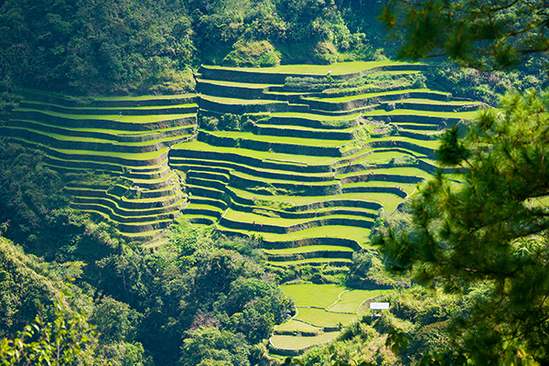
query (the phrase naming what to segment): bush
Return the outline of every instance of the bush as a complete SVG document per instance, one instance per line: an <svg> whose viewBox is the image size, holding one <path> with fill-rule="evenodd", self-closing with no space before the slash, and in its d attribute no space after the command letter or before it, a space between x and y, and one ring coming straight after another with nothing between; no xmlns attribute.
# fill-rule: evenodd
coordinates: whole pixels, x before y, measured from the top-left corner
<svg viewBox="0 0 549 366"><path fill-rule="evenodd" d="M267 41L248 41L240 40L233 45L234 50L229 53L223 60L224 65L241 67L246 66L259 67L276 66L280 65L280 53L274 49L274 47Z"/></svg>

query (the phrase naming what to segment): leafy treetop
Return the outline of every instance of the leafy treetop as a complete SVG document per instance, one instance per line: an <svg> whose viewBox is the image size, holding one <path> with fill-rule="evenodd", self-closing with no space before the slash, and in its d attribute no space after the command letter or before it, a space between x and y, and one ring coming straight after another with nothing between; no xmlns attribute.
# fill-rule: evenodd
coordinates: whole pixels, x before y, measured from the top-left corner
<svg viewBox="0 0 549 366"><path fill-rule="evenodd" d="M459 64L487 71L516 66L523 63L530 54L548 51L549 47L548 29L549 9L546 0L459 0L455 1L445 0L430 0L426 1L410 0L390 0L384 6L380 19L403 44L399 54L399 58L410 58L416 60L421 58L447 55Z"/></svg>

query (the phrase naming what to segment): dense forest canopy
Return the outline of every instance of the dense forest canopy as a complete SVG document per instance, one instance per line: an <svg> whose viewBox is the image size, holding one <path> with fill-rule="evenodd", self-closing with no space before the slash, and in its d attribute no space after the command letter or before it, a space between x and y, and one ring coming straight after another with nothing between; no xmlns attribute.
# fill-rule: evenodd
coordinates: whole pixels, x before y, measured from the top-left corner
<svg viewBox="0 0 549 366"><path fill-rule="evenodd" d="M224 1L210 0L184 1L109 0L93 1L9 1L2 1L0 15L0 61L3 84L7 87L14 85L74 94L107 93L174 93L192 90L193 84L191 68L203 63L223 63L231 65L260 65L271 66L281 63L330 63L345 59L373 58L375 48L382 47L380 33L372 27L377 1L271 0Z"/></svg>
<svg viewBox="0 0 549 366"><path fill-rule="evenodd" d="M197 228L182 220L166 232L159 250L150 251L124 239L108 224L95 222L70 206L62 190L65 176L45 167L43 153L0 138L0 232L0 249L0 349L3 363L24 362L14 351L18 346L30 363L38 357L54 357L51 345L63 337L68 362L125 365L273 365L279 362L267 356L266 340L275 327L294 313L294 303L281 292L278 283L293 280L340 283L352 287L400 287L388 300L393 304L390 314L376 321L367 315L345 329L335 343L308 351L299 361L308 365L325 365L334 361L361 364L424 364L505 362L509 364L547 362L547 350L547 211L535 201L546 194L547 95L532 91L524 95L509 93L502 103L502 113L484 112L466 135L457 128L446 133L439 155L449 167L463 167L452 182L441 174L423 186L406 211L380 217L373 227L386 258L371 249L355 253L347 271L325 272L306 266L267 271L256 240L227 239L210 228ZM78 96L182 93L194 90L193 71L202 63L238 66L272 66L285 63L331 63L348 60L370 60L395 54L395 42L384 39L384 30L374 21L380 3L373 0L255 0L241 1L206 0L172 1L121 0L4 0L0 2L0 119L17 103L20 89L37 89ZM529 57L531 53L546 50L546 8L543 2L513 2L495 22L470 22L469 14L481 17L495 10L472 0L460 8L443 8L450 3L433 1L406 14L406 8L386 8L385 23L408 30L403 56L437 56L439 50L461 63L481 70L461 70L448 63L426 72L426 81L459 97L476 98L494 106L507 89L541 88L547 79L545 54ZM526 38L511 36L509 47L499 48L509 35L506 21L513 19ZM468 38L445 43L443 37L464 29ZM386 264L406 274L400 279L385 271ZM436 290L410 286L410 276ZM486 73L482 70L513 66L511 71ZM465 15L444 23L453 10ZM521 21L519 16L531 11L536 15ZM481 12L470 12L468 6L480 6ZM496 11L506 2L492 1ZM531 48L524 48L524 39L532 39ZM487 42L486 48L476 49L477 42ZM398 351L393 355L385 343ZM19 337L23 342L7 341ZM82 350L70 345L82 344Z"/></svg>

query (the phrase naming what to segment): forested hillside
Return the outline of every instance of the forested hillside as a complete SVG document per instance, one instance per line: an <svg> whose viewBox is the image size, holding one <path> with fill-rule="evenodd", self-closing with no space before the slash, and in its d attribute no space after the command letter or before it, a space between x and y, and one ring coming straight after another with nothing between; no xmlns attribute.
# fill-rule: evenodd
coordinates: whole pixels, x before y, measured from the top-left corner
<svg viewBox="0 0 549 366"><path fill-rule="evenodd" d="M73 94L114 93L171 93L193 90L192 69L203 63L237 65L276 65L280 63L330 63L346 59L372 58L376 48L383 47L378 27L373 27L376 1L290 0L232 1L211 0L181 1L118 0L90 1L55 1L10 0L2 2L0 14L0 76L5 89L14 85Z"/></svg>
<svg viewBox="0 0 549 366"><path fill-rule="evenodd" d="M70 364L243 366L310 365L539 365L549 362L547 206L547 93L547 6L540 0L494 1L495 10L478 0L452 5L440 0L407 9L407 1L347 0L0 0L0 364ZM378 318L367 308L371 301L388 301L392 306ZM414 58L422 63L393 61L396 56ZM386 29L375 19L380 13ZM385 36L391 28L396 39Z"/></svg>

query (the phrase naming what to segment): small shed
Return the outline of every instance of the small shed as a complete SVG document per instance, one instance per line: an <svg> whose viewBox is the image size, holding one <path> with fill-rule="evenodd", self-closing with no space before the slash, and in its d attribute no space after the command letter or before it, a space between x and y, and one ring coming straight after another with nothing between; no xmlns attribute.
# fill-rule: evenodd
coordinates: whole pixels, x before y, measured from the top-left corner
<svg viewBox="0 0 549 366"><path fill-rule="evenodd" d="M372 317L379 317L382 315L375 312L378 310L388 310L390 307L390 303L388 302L371 302L370 304L370 308L372 311Z"/></svg>

